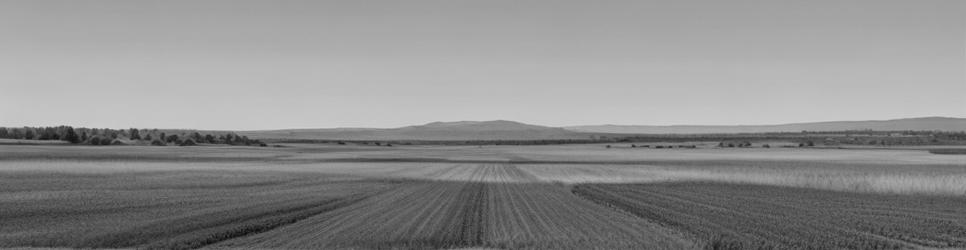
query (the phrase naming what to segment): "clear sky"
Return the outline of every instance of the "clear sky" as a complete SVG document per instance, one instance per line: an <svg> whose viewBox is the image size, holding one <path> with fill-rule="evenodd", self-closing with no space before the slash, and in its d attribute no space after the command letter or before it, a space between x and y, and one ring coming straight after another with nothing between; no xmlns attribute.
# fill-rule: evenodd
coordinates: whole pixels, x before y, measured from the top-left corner
<svg viewBox="0 0 966 250"><path fill-rule="evenodd" d="M553 126L596 124L763 124L813 121L883 119L925 116L966 117L966 0L652 1L445 0L288 1L206 0L162 1L104 0L0 0L0 126L73 125L78 126L225 129L268 129L330 127L393 127L437 121L504 119Z"/></svg>

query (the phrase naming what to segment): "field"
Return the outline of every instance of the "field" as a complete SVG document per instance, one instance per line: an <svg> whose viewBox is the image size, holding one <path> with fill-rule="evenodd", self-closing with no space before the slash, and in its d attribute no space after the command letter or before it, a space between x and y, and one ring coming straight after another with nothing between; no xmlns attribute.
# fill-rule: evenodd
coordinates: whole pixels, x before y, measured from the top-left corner
<svg viewBox="0 0 966 250"><path fill-rule="evenodd" d="M798 188L711 183L697 183L681 182L653 184L590 184L577 186L573 192L591 200L668 226L692 233L711 245L727 248L768 248L783 249L794 248L851 249L893 249L919 247L966 247L966 234L963 230L966 223L966 200L935 196L909 196L849 193Z"/></svg>
<svg viewBox="0 0 966 250"><path fill-rule="evenodd" d="M49 145L0 145L0 247L137 248L181 249L204 248L403 249L472 248L531 249L665 249L850 248L855 249L966 248L966 156L930 153L926 150L832 149L633 149L617 145L609 150L601 145L534 146L418 146L400 147L328 146L291 144L284 147L100 147Z"/></svg>

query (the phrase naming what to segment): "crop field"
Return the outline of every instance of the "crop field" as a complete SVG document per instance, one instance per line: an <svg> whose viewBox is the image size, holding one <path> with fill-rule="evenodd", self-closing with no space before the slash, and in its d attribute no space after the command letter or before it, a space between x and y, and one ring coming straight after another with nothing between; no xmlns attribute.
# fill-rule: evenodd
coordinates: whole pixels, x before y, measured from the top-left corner
<svg viewBox="0 0 966 250"><path fill-rule="evenodd" d="M524 248L577 248L640 249L644 248L679 249L691 247L691 243L675 233L631 215L612 210L601 210L600 206L572 195L567 187L548 184L489 183L475 182L419 182L321 216L311 218L281 229L219 244L226 247L291 248L342 248L353 247L376 248L434 248L486 247L515 249Z"/></svg>
<svg viewBox="0 0 966 250"><path fill-rule="evenodd" d="M112 248L138 247L143 248L192 248L235 237L269 230L276 227L347 205L392 187L392 182L334 179L317 176L306 176L262 174L256 175L219 172L188 172L184 173L160 172L161 173L107 174L4 173L0 179L0 221L4 222L0 230L0 247L15 247L22 246L45 247Z"/></svg>
<svg viewBox="0 0 966 250"><path fill-rule="evenodd" d="M575 187L574 193L603 205L634 214L642 218L697 235L706 245L718 248L756 249L765 248L781 249L796 248L847 249L895 249L919 247L966 247L966 199L935 196L909 196L850 193L797 188L728 184L679 182L654 184L588 184Z"/></svg>
<svg viewBox="0 0 966 250"><path fill-rule="evenodd" d="M739 149L607 149L599 145L472 147L454 146L373 147L300 145L281 147L102 147L45 145L0 145L0 247L197 249L202 248L413 249L480 248L511 249L671 249L846 248L859 249L966 248L966 157L931 153L926 150Z"/></svg>

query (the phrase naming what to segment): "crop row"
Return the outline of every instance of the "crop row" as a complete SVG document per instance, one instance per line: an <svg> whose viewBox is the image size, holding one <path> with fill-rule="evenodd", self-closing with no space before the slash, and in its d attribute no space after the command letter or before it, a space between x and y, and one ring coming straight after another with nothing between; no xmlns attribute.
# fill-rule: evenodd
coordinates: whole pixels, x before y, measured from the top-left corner
<svg viewBox="0 0 966 250"><path fill-rule="evenodd" d="M966 198L961 197L864 194L786 187L755 185L693 182L645 184L589 184L575 186L573 192L592 201L628 212L651 221L694 235L710 249L896 249L916 247L965 247L966 241Z"/></svg>
<svg viewBox="0 0 966 250"><path fill-rule="evenodd" d="M333 180L317 176L296 177L266 173L250 176L217 172L126 174L19 174L18 184L25 186L35 186L29 190L0 190L0 247L141 248L185 249L199 247L229 239L263 232L360 201L394 185L385 181Z"/></svg>
<svg viewBox="0 0 966 250"><path fill-rule="evenodd" d="M338 249L342 248L385 249L425 249L479 247L514 249L678 249L691 247L691 242L682 238L681 235L626 213L608 209L573 195L562 185L528 183L460 182L432 181L412 183L343 208L316 216L268 232L223 242L212 247L300 248L307 249Z"/></svg>

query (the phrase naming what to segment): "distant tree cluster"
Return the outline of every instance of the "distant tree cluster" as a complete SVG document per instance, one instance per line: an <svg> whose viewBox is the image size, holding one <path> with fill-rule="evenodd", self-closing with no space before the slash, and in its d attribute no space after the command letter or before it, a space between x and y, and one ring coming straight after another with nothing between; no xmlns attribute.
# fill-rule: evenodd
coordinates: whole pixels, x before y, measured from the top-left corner
<svg viewBox="0 0 966 250"><path fill-rule="evenodd" d="M724 142L719 142L718 147L727 147L731 148L736 147L742 148L751 147L753 146L751 142L750 141L730 142L726 142L722 141Z"/></svg>
<svg viewBox="0 0 966 250"><path fill-rule="evenodd" d="M207 133L203 134L197 131L180 130L176 131L161 131L157 129L142 129L74 128L70 126L58 126L56 127L30 127L10 128L0 127L0 138L7 139L32 140L60 140L75 144L102 145L118 145L129 144L163 146L173 145L182 146L193 146L201 144L214 144L256 146L268 146L264 142L244 136L240 136L231 132L219 133Z"/></svg>

